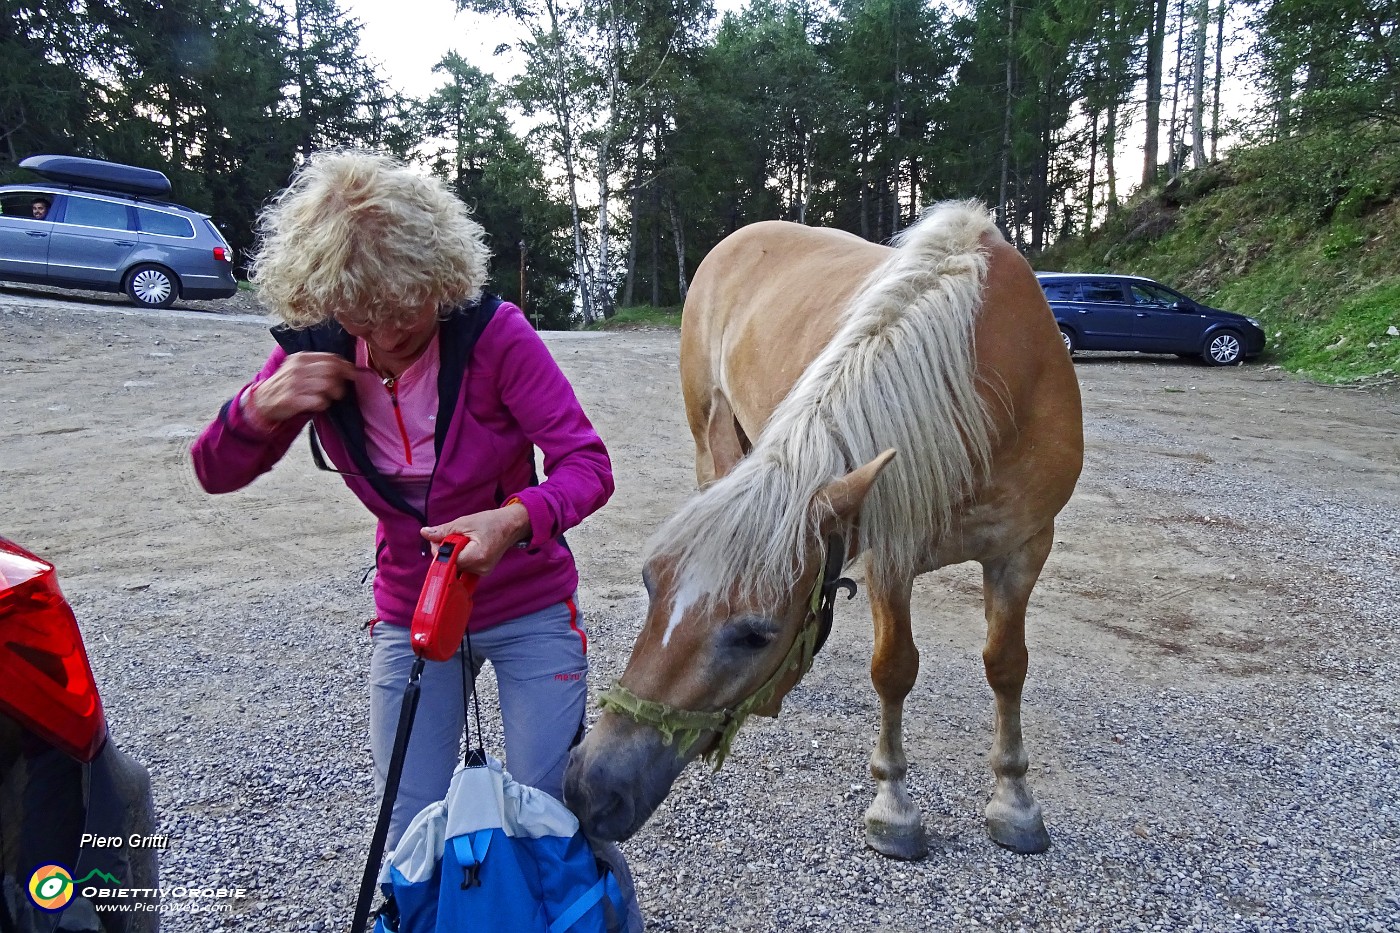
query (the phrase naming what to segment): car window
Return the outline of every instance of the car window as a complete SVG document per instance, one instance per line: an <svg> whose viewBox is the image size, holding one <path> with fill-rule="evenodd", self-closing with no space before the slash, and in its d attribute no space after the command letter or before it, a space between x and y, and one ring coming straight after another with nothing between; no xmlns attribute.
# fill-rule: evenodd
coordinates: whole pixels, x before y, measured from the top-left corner
<svg viewBox="0 0 1400 933"><path fill-rule="evenodd" d="M33 219L32 206L36 200L42 200L47 202L52 206L54 195L42 192L22 191L8 191L0 194L0 213L7 217L19 217Z"/></svg>
<svg viewBox="0 0 1400 933"><path fill-rule="evenodd" d="M69 195L63 221L64 223L82 225L107 229L122 230L130 229L126 205L116 202L73 196Z"/></svg>
<svg viewBox="0 0 1400 933"><path fill-rule="evenodd" d="M1138 305L1145 305L1165 307L1171 307L1175 305L1177 297L1164 289L1146 285L1134 283L1130 287L1134 303Z"/></svg>
<svg viewBox="0 0 1400 933"><path fill-rule="evenodd" d="M193 238L194 230L188 219L171 213L138 207L137 211L139 225L142 232L176 237Z"/></svg>
<svg viewBox="0 0 1400 933"><path fill-rule="evenodd" d="M1042 283L1045 294L1048 300L1056 300L1071 301L1078 299L1078 287L1076 282L1052 280Z"/></svg>
<svg viewBox="0 0 1400 933"><path fill-rule="evenodd" d="M219 230L212 221L207 217L203 219L205 225L216 240L218 242L227 246L227 241Z"/></svg>
<svg viewBox="0 0 1400 933"><path fill-rule="evenodd" d="M1099 281L1083 282L1082 289L1082 297L1084 301L1099 302L1112 302L1119 303L1123 302L1123 294L1121 286L1117 282Z"/></svg>

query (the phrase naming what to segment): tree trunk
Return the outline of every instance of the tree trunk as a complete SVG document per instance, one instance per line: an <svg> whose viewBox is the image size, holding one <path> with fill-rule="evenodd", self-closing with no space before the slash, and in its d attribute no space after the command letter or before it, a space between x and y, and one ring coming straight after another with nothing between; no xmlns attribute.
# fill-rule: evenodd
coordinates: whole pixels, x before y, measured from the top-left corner
<svg viewBox="0 0 1400 933"><path fill-rule="evenodd" d="M643 151L643 143L637 139L637 160L631 176L631 219L629 235L627 239L627 279L622 288L622 307L627 308L633 307L633 288L637 282L637 232L641 227L641 186L636 183L643 170L641 155Z"/></svg>
<svg viewBox="0 0 1400 933"><path fill-rule="evenodd" d="M798 169L796 191L797 189L797 222L805 225L807 208L807 188L811 143L811 133L803 133L801 159Z"/></svg>
<svg viewBox="0 0 1400 933"><path fill-rule="evenodd" d="M1097 163L1099 144L1099 125L1100 113L1096 107L1092 112L1090 135L1090 153L1088 169L1084 230L1086 234L1092 229L1094 217Z"/></svg>
<svg viewBox="0 0 1400 933"><path fill-rule="evenodd" d="M870 165L869 150L869 143L870 135L868 122L864 122L862 126L860 158L859 192L860 234L863 239L871 240L870 219L869 214L870 200L869 169Z"/></svg>
<svg viewBox="0 0 1400 933"><path fill-rule="evenodd" d="M1168 165L1169 179L1176 179L1181 172L1183 160L1180 155L1183 145L1184 131L1178 121L1178 117L1181 92L1184 52L1184 37L1186 0L1179 0L1178 6L1176 48L1175 62L1173 70L1173 84L1171 109L1169 122Z"/></svg>
<svg viewBox="0 0 1400 933"><path fill-rule="evenodd" d="M1107 190L1106 195L1106 210L1111 214L1117 210L1118 206L1116 167L1115 163L1116 155L1118 100L1116 94L1109 104L1107 119L1107 127L1105 137L1105 158Z"/></svg>
<svg viewBox="0 0 1400 933"><path fill-rule="evenodd" d="M685 243L684 228L677 198L673 191L666 199L672 228L673 238L677 258L679 295L682 305L688 293L688 285L685 258Z"/></svg>
<svg viewBox="0 0 1400 933"><path fill-rule="evenodd" d="M1204 118L1205 54L1208 37L1210 15L1209 0L1195 0L1196 4L1195 34L1193 40L1192 111L1192 166L1198 169L1206 165L1206 151L1204 135Z"/></svg>
<svg viewBox="0 0 1400 933"><path fill-rule="evenodd" d="M1162 78L1168 0L1155 0L1154 22L1148 37L1147 77L1144 157L1143 186L1150 186L1157 181Z"/></svg>
<svg viewBox="0 0 1400 933"><path fill-rule="evenodd" d="M299 149L303 158L308 157L314 147L313 131L314 121L309 98L311 94L308 73L308 54L305 46L303 13L300 0L293 0L293 10L296 29L298 100Z"/></svg>
<svg viewBox="0 0 1400 933"><path fill-rule="evenodd" d="M599 205L598 214L599 261L596 279L598 303L601 314L604 319L611 318L615 313L612 291L609 249L610 227L608 213L610 187L609 182L609 146L608 137L611 130L605 130L599 143L598 160Z"/></svg>
<svg viewBox="0 0 1400 933"><path fill-rule="evenodd" d="M1015 0L1008 0L1007 9L1007 41L1006 50L1004 112L1001 154L1000 176L996 217L997 224L1002 231L1009 236L1009 220L1007 212L1009 172L1011 152L1013 89L1013 58L1015 7Z"/></svg>
<svg viewBox="0 0 1400 933"><path fill-rule="evenodd" d="M620 62L621 56L619 26L615 9L608 25L608 93L603 126L598 141L598 175L599 197L598 220L599 260L595 278L597 290L598 307L604 320L613 317L616 310L614 302L610 258L610 220L608 212L609 204L611 164L611 142L617 117L616 110L620 84Z"/></svg>
<svg viewBox="0 0 1400 933"><path fill-rule="evenodd" d="M1220 0L1217 9L1217 22L1215 48L1215 69L1212 99L1212 116L1210 138L1210 162L1215 163L1217 156L1217 146L1220 134L1221 90L1223 75L1223 36L1228 0Z"/></svg>
<svg viewBox="0 0 1400 933"><path fill-rule="evenodd" d="M658 179L654 177L651 182L652 192L651 259L651 307L656 308L662 307L660 280L660 266L659 259L661 248L661 232L660 228L661 208L661 196Z"/></svg>
<svg viewBox="0 0 1400 933"><path fill-rule="evenodd" d="M568 96L563 69L563 39L560 30L556 5L551 0L545 4L550 22L549 40L556 52L551 91L553 115L559 128L561 155L563 159L571 212L574 249L574 268L578 286L584 325L591 324L595 319L592 290L584 248L582 225L577 189L578 178L575 164L571 104Z"/></svg>

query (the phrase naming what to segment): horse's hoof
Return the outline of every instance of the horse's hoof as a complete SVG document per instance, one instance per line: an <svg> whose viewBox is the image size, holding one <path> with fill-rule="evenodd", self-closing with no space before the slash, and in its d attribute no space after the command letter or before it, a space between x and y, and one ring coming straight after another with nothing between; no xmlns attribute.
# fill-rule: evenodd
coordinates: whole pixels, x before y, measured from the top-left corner
<svg viewBox="0 0 1400 933"><path fill-rule="evenodd" d="M1036 813L1031 820L1018 821L1002 816L987 816L987 830L990 838L1000 846L1021 854L1034 854L1046 851L1050 847L1051 841L1040 814Z"/></svg>
<svg viewBox="0 0 1400 933"><path fill-rule="evenodd" d="M866 820L866 842L869 847L887 857L909 861L923 859L928 853L929 849L925 832L921 822L910 825L894 825L882 821Z"/></svg>

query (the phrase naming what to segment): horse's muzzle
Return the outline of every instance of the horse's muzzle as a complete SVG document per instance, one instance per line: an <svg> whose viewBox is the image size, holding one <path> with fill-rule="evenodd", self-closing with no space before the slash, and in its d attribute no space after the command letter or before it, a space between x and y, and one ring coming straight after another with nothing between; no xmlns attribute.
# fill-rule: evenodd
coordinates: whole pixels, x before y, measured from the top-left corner
<svg viewBox="0 0 1400 933"><path fill-rule="evenodd" d="M665 742L656 730L612 713L605 713L584 739L571 753L565 776L564 789L566 803L577 816L585 833L596 840L625 841L641 827L665 798L675 779L694 755L679 757L674 746Z"/></svg>

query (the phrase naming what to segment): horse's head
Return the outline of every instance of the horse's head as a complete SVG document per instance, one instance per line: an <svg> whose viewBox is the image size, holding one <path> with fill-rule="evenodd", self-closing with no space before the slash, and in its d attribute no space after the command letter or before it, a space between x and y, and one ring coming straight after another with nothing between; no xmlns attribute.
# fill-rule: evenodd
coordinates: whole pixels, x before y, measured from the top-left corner
<svg viewBox="0 0 1400 933"><path fill-rule="evenodd" d="M830 622L830 608L847 555L843 534L853 525L872 483L895 453L888 450L869 463L825 485L806 505L813 520L784 577L795 582L776 597L758 595L740 579L723 585L699 584L684 562L662 551L648 558L642 575L649 595L648 615L621 680L601 696L605 713L571 755L565 782L566 799L590 836L621 841L635 833L659 805L686 764L702 754L722 762L737 729L750 714L777 715L782 699L805 674Z"/></svg>

